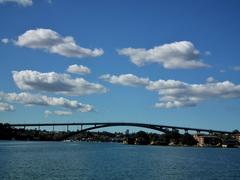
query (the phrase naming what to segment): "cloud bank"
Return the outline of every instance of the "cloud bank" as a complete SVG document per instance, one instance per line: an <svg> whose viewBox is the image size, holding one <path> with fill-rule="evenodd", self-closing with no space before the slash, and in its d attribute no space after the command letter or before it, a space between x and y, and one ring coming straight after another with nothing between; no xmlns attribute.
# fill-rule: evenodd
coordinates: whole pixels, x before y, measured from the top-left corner
<svg viewBox="0 0 240 180"><path fill-rule="evenodd" d="M185 82L174 80L162 80L162 79L155 81L148 80L147 78L141 78L131 74L131 75L128 74L126 75L123 74L118 76L114 75L103 75L107 77L104 78L100 77L102 79L110 83L115 84L119 84L125 86L132 86L141 85L147 89L147 90L157 92L159 95L159 101L155 105L156 108L172 108L189 107L198 105L202 101L215 98L225 99L236 98L240 98L240 85L235 84L229 81L217 82L212 77L208 79L208 82L204 84L190 84ZM134 82L132 79L130 82L128 78L121 78L124 77L134 77ZM143 82L145 83L138 83Z"/></svg>
<svg viewBox="0 0 240 180"><path fill-rule="evenodd" d="M202 62L200 58L200 54L199 52L190 41L181 41L180 42L176 42L167 44L160 45L148 50L143 48L125 48L118 50L118 54L127 56L131 59L132 63L136 64L138 66L143 66L146 64L152 63L156 63L161 64L164 68L169 69L189 69L198 68L209 67L209 65Z"/></svg>
<svg viewBox="0 0 240 180"><path fill-rule="evenodd" d="M83 112L89 112L94 111L94 107L92 105L86 104L81 103L75 100L71 100L61 97L50 97L43 95L36 95L24 92L20 93L8 93L0 92L0 99L5 101L10 102L18 103L26 105L31 105L50 106L56 106L66 108L72 110Z"/></svg>
<svg viewBox="0 0 240 180"><path fill-rule="evenodd" d="M42 49L48 52L60 55L67 57L75 57L79 58L88 57L95 57L100 56L104 53L102 49L90 49L81 47L77 45L73 37L72 36L68 36L64 37L62 36L58 33L50 29L44 29L38 28L40 29L29 30L24 33L24 34L20 35L16 41L15 40L15 45L22 47L26 47L34 49Z"/></svg>
<svg viewBox="0 0 240 180"><path fill-rule="evenodd" d="M1 112L6 111L14 111L15 110L13 105L11 105L7 103L0 102L0 110Z"/></svg>
<svg viewBox="0 0 240 180"><path fill-rule="evenodd" d="M161 108L171 108L180 107L195 106L202 101L214 98L226 98L224 99L233 98L239 98L240 96L240 85L236 85L233 83L229 81L217 82L212 82L204 84L189 84L184 82L172 80L160 80L156 81L152 81L146 88L151 91L157 91L160 97L159 102L155 104L156 107Z"/></svg>
<svg viewBox="0 0 240 180"><path fill-rule="evenodd" d="M14 81L19 89L24 90L31 90L48 92L52 92L66 95L71 96L80 96L97 93L103 93L107 92L107 90L103 85L95 83L91 83L82 78L77 78L73 79L70 75L66 74L59 74L55 72L42 73L37 71L28 70L24 70L22 71L14 71L12 72Z"/></svg>
<svg viewBox="0 0 240 180"><path fill-rule="evenodd" d="M33 5L33 1L31 0L0 0L0 4L3 3L17 3L19 5L24 7L31 6Z"/></svg>

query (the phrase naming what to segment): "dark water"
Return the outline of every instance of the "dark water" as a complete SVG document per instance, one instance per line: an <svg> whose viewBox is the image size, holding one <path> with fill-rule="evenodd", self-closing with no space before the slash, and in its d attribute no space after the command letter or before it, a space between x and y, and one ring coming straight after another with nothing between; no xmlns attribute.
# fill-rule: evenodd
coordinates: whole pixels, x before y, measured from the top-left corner
<svg viewBox="0 0 240 180"><path fill-rule="evenodd" d="M106 143L84 143L44 142L26 142L0 141L0 180L16 179L19 180L33 180L60 179L64 180L68 179L93 180L129 180L139 180L180 179L236 179L240 180L240 149L195 148L183 147L138 146Z"/></svg>

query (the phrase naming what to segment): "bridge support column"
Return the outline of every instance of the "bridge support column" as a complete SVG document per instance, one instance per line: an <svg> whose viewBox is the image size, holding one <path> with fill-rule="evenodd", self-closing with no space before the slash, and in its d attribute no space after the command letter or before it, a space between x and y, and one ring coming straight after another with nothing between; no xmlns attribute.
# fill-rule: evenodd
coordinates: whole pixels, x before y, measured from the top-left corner
<svg viewBox="0 0 240 180"><path fill-rule="evenodd" d="M69 125L67 125L67 132L69 132Z"/></svg>

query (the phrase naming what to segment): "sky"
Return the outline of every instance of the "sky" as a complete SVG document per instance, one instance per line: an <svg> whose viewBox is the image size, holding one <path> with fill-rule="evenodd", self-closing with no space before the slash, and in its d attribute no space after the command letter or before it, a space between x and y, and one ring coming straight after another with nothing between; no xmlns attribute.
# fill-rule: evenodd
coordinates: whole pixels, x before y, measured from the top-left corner
<svg viewBox="0 0 240 180"><path fill-rule="evenodd" d="M76 1L72 0L0 0L0 108L0 122L5 123L83 122L135 122L226 130L240 129L240 48L239 44L240 40L240 2L236 0L207 0L199 1L181 0L144 0L140 1L134 0L125 1L115 0L105 0L101 1L91 0Z"/></svg>

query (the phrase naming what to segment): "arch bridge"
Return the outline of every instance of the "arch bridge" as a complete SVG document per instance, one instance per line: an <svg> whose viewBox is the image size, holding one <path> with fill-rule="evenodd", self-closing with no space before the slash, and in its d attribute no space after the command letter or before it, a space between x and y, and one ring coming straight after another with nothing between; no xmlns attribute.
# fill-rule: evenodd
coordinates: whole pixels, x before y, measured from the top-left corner
<svg viewBox="0 0 240 180"><path fill-rule="evenodd" d="M110 127L121 126L125 126L140 127L158 131L163 132L165 133L170 131L171 130L184 130L185 132L192 131L196 131L197 133L204 132L211 133L228 134L232 134L232 132L228 131L217 130L207 129L198 128L184 127L174 126L164 125L152 124L142 123L122 122L101 122L103 123L97 122L93 122L89 123L46 123L26 124L9 124L9 126L17 128L22 127L25 129L27 127L38 127L39 131L41 127L52 127L54 132L54 127L59 126L65 126L67 127L67 131L69 130L69 126L76 126L80 127L80 130L69 133L64 139L66 139L79 133L80 133L96 129Z"/></svg>

